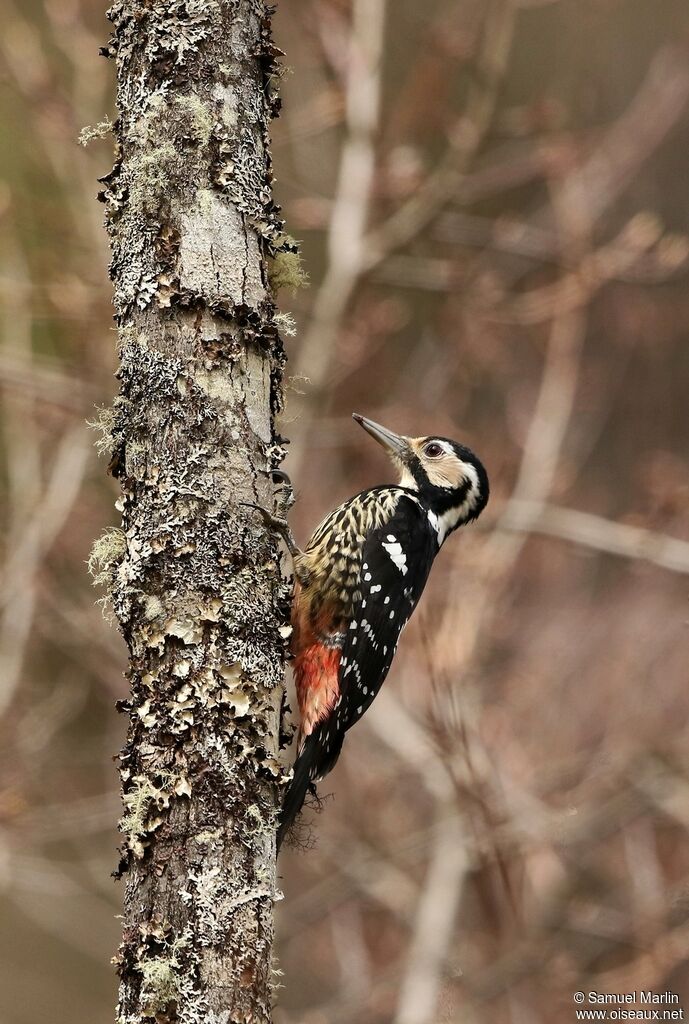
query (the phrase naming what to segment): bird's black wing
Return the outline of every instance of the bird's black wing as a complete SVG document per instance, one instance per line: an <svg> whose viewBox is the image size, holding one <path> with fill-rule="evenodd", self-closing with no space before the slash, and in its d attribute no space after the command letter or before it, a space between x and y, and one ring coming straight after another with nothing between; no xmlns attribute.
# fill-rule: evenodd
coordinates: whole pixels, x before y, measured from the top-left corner
<svg viewBox="0 0 689 1024"><path fill-rule="evenodd" d="M314 730L313 742L319 749L314 758L315 778L321 778L329 772L338 758L345 732L365 713L385 680L395 654L400 634L412 613L423 591L438 547L436 534L429 523L426 513L412 496L402 495L385 525L369 532L364 543L358 588L359 594L343 644L339 672L340 696L332 714Z"/></svg>

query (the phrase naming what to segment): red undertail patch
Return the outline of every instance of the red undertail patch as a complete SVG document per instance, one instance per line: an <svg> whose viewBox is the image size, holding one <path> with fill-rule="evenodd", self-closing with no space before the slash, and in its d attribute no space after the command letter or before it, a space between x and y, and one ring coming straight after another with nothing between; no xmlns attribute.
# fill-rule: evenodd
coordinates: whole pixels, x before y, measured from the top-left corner
<svg viewBox="0 0 689 1024"><path fill-rule="evenodd" d="M341 653L340 648L326 646L321 643L314 643L301 650L293 662L297 693L301 713L300 744L312 732L316 724L326 716L333 708L339 695L339 668Z"/></svg>

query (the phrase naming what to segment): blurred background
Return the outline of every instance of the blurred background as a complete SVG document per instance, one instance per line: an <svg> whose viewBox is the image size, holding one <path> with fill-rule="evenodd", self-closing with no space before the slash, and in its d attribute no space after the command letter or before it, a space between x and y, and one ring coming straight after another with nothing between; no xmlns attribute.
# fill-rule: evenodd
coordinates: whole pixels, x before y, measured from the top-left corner
<svg viewBox="0 0 689 1024"><path fill-rule="evenodd" d="M275 1024L557 1024L574 1021L573 991L671 990L689 1012L689 527L689 398L689 9L681 0L292 0L279 4L274 34L286 53L282 117L273 125L276 186L290 232L301 241L309 287L279 297L294 319L284 432L293 439L287 467L299 493L292 521L301 540L340 499L391 477L384 455L349 419L354 409L406 434L441 433L471 444L487 464L494 494L483 518L444 548L385 687L320 791L334 794L319 817L305 813L304 850L287 850L280 862L286 899L278 908L279 961L284 974ZM115 392L108 256L96 181L112 161L113 67L97 55L108 34L103 5L86 0L4 0L0 52L0 452L3 538L0 601L0 1024L104 1024L113 1018L120 892L113 879L119 808L113 759L123 737L113 701L124 695L124 643L102 614L86 566L94 539L117 520L115 487L85 425Z"/></svg>

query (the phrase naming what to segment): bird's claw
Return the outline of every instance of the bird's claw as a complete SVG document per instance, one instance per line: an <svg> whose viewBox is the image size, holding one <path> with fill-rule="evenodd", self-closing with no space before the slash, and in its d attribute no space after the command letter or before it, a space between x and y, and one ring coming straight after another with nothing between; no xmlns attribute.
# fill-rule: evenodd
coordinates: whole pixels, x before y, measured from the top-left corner
<svg viewBox="0 0 689 1024"><path fill-rule="evenodd" d="M276 496L277 518L286 520L287 514L295 502L294 492L290 477L284 470L272 469L273 470L262 471L264 475L270 476L272 481L277 487Z"/></svg>
<svg viewBox="0 0 689 1024"><path fill-rule="evenodd" d="M252 508L261 514L265 525L282 539L293 557L301 554L300 550L297 545L286 517L287 512L294 502L294 498L290 479L287 474L281 471L273 470L272 474L273 480L279 479L284 485L284 492L277 501L277 514L256 503L250 502L239 502L242 506Z"/></svg>

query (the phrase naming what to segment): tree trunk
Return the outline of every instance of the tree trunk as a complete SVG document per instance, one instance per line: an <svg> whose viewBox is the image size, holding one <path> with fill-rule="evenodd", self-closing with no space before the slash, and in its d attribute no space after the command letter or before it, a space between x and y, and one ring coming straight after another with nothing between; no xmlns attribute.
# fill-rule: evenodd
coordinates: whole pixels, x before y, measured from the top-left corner
<svg viewBox="0 0 689 1024"><path fill-rule="evenodd" d="M272 420L282 401L282 350L268 278L268 262L280 259L287 245L272 197L267 125L277 107L275 51L270 38L270 11L261 0L118 0L108 13L115 29L105 53L116 58L118 90L117 159L100 196L106 204L119 339L121 387L110 422L113 446L112 471L122 482L123 533L108 536L114 607L130 652L129 733L120 761L124 803L122 872L126 875L123 936L119 957L121 1022L257 1022L270 1021L272 920L275 885L275 819L281 768L277 761L287 595L275 548L256 513L239 502L273 503L270 473L284 454Z"/></svg>

